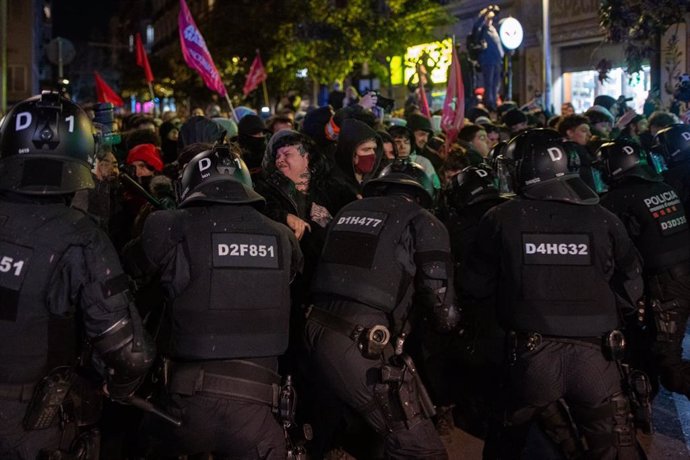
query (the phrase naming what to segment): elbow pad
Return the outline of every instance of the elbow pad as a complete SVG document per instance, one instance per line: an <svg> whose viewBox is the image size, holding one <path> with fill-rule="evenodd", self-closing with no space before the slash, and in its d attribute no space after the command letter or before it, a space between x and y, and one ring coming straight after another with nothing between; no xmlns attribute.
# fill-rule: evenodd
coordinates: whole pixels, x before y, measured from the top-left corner
<svg viewBox="0 0 690 460"><path fill-rule="evenodd" d="M152 364L155 357L155 346L153 340L142 328L136 333L130 318L122 318L107 330L92 340L93 346L101 355L105 363L110 369L109 381L116 385L127 385L137 383L145 375Z"/></svg>

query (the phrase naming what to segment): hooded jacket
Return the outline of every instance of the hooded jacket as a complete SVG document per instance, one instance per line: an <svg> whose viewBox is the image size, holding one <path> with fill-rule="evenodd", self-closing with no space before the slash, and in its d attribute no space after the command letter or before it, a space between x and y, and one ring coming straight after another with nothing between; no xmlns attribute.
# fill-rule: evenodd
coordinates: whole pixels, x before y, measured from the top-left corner
<svg viewBox="0 0 690 460"><path fill-rule="evenodd" d="M374 177L383 156L383 143L376 131L363 122L353 119L345 119L341 127L335 157L338 179L346 184L357 194L361 194L361 186L368 180ZM370 139L376 140L376 160L371 172L363 176L361 184L356 177L353 161L357 147L362 143Z"/></svg>

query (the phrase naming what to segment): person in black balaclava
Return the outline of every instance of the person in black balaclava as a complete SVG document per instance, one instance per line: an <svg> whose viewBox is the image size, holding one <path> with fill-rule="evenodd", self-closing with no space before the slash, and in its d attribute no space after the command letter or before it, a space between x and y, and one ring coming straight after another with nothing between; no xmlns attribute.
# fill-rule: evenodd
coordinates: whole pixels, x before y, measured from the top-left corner
<svg viewBox="0 0 690 460"><path fill-rule="evenodd" d="M167 120L166 122L162 123L159 129L159 133L161 138L161 149L163 156L163 160L166 165L172 163L177 159L178 147L179 129L180 125Z"/></svg>
<svg viewBox="0 0 690 460"><path fill-rule="evenodd" d="M267 142L266 135L268 131L262 119L256 115L250 114L243 116L238 125L238 142L242 151L242 159L245 161L254 182L256 175L262 171L262 164Z"/></svg>

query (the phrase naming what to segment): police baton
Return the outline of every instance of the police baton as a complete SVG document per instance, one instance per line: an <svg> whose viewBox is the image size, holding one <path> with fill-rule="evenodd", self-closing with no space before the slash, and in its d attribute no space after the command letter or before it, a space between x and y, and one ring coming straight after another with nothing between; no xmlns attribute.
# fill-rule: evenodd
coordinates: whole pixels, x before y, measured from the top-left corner
<svg viewBox="0 0 690 460"><path fill-rule="evenodd" d="M136 192L148 201L152 205L159 210L164 210L165 208L161 202L144 188L143 186L128 174L125 172L121 172L118 176L136 190Z"/></svg>
<svg viewBox="0 0 690 460"><path fill-rule="evenodd" d="M183 424L181 420L161 410L149 401L143 398L136 396L130 396L126 401L126 403L146 412L148 412L157 416L177 427L179 427Z"/></svg>

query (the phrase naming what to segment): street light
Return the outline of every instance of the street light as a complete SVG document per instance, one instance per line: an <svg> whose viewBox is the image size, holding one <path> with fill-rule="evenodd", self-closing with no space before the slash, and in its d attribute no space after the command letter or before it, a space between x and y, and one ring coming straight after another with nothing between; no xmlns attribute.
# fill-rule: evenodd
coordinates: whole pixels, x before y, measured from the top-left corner
<svg viewBox="0 0 690 460"><path fill-rule="evenodd" d="M508 51L505 55L505 57L507 64L507 100L512 100L512 58L515 49L517 49L521 44L524 36L523 29L519 21L512 17L507 17L499 21L499 37L504 48Z"/></svg>

